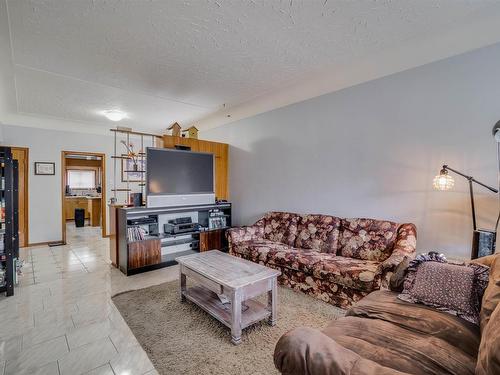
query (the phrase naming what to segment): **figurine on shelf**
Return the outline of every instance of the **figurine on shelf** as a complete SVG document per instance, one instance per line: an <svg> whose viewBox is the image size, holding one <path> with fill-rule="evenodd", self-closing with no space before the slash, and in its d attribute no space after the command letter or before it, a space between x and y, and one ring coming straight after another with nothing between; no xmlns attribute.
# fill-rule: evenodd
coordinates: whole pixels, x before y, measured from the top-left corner
<svg viewBox="0 0 500 375"><path fill-rule="evenodd" d="M176 122L167 128L167 131L171 131L171 136L181 137L181 126Z"/></svg>
<svg viewBox="0 0 500 375"><path fill-rule="evenodd" d="M183 137L194 139L198 139L198 129L194 126L192 126L184 130L183 131Z"/></svg>

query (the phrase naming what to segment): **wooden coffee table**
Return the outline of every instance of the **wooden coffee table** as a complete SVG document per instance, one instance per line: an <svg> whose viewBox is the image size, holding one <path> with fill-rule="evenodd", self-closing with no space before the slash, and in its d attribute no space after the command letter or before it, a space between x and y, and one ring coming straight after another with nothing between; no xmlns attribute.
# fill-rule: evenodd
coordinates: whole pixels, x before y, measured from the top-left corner
<svg viewBox="0 0 500 375"><path fill-rule="evenodd" d="M266 318L271 325L275 325L277 316L277 278L281 272L216 250L212 250L191 255L183 256L176 259L180 266L180 292L182 302L187 299L197 305L225 325L231 329L232 343L238 345L241 341L241 333L243 329ZM266 305L253 299L266 292L268 296ZM195 282L195 286L187 288L186 283L186 277ZM222 303L218 295L224 295L229 299L229 303Z"/></svg>

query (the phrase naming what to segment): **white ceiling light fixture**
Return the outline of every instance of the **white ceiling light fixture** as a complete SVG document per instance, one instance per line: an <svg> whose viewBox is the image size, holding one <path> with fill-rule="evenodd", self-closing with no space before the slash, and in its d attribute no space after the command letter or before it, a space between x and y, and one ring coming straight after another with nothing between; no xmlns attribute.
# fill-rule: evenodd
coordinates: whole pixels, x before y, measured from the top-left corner
<svg viewBox="0 0 500 375"><path fill-rule="evenodd" d="M118 110L107 110L109 111L104 111L103 113L106 118L112 121L117 122L122 120L127 117L126 113L123 112Z"/></svg>

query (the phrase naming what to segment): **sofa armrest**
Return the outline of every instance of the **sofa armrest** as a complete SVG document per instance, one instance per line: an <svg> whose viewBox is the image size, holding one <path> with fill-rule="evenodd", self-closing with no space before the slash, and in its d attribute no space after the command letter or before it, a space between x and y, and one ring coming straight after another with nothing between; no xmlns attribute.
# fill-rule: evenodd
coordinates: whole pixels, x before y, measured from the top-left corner
<svg viewBox="0 0 500 375"><path fill-rule="evenodd" d="M311 328L301 327L293 330L283 335L278 342L275 348L274 357L274 362L277 369L285 375L389 375L404 374L396 370L382 366L370 360L363 358L356 353L340 345L331 338L320 331Z"/></svg>
<svg viewBox="0 0 500 375"><path fill-rule="evenodd" d="M406 256L412 259L416 257L416 240L417 236L416 231L416 226L411 223L404 223L398 228L397 237L393 250L389 258L388 258L379 265L378 271L381 275L382 287L387 287L391 275L395 269L403 260Z"/></svg>
<svg viewBox="0 0 500 375"><path fill-rule="evenodd" d="M226 231L226 235L229 243L230 249L233 244L244 241L247 241L264 237L264 227L260 225L254 225L250 226L246 226L238 227L231 228Z"/></svg>

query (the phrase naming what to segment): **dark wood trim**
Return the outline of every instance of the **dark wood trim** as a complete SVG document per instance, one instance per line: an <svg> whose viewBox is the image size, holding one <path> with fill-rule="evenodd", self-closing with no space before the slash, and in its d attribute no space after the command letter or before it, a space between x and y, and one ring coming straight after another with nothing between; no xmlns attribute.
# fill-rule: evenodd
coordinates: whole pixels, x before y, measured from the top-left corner
<svg viewBox="0 0 500 375"><path fill-rule="evenodd" d="M62 150L61 155L61 199L62 203L61 208L61 217L62 227L61 225L62 233L62 241L65 245L66 243L66 223L65 216L66 218L65 211L65 194L67 178L66 171L66 152Z"/></svg>
<svg viewBox="0 0 500 375"><path fill-rule="evenodd" d="M29 173L29 167L30 163L29 158L29 148L25 148L26 154L26 163L25 184L26 188L25 197L25 219L24 217L26 231L25 229L25 244L29 246Z"/></svg>

